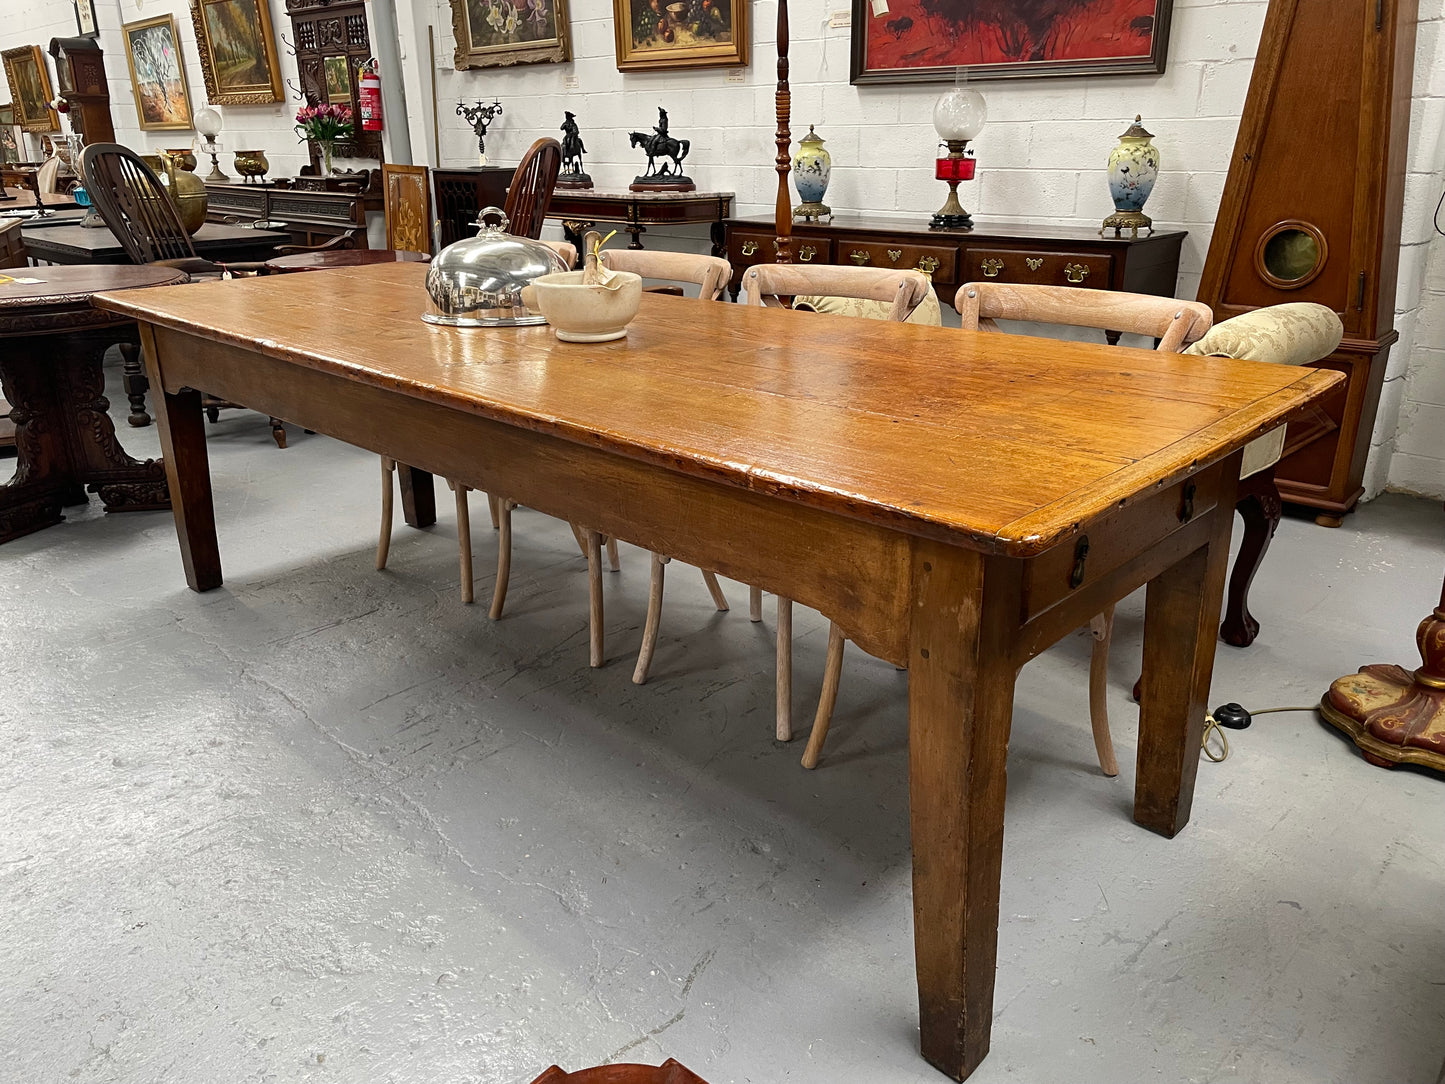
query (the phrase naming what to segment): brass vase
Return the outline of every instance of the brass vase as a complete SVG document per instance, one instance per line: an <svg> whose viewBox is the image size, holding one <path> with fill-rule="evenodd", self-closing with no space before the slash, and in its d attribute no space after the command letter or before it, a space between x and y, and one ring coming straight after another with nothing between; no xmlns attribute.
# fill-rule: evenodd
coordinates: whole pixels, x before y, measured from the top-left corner
<svg viewBox="0 0 1445 1084"><path fill-rule="evenodd" d="M245 183L252 180L263 181L265 175L269 170L269 163L263 150L241 150L235 152L235 167Z"/></svg>
<svg viewBox="0 0 1445 1084"><path fill-rule="evenodd" d="M166 153L175 158L178 168L185 171L192 172L196 169L197 161L193 149L189 147L185 148L167 149Z"/></svg>
<svg viewBox="0 0 1445 1084"><path fill-rule="evenodd" d="M204 182L192 172L179 168L175 156L167 152L162 151L151 155L143 156L143 160L158 174L179 214L183 228L193 236L206 222L208 198Z"/></svg>

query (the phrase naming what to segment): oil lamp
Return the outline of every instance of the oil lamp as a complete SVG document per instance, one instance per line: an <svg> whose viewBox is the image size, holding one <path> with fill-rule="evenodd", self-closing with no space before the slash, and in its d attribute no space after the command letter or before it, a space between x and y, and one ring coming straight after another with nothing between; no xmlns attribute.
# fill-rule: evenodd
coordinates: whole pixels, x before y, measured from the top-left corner
<svg viewBox="0 0 1445 1084"><path fill-rule="evenodd" d="M935 177L949 184L949 194L945 203L931 218L930 229L971 229L972 219L960 204L956 195L959 182L974 179L977 160L966 150L968 142L976 138L986 119L986 101L978 90L955 85L936 102L933 114L934 126L948 153L936 161Z"/></svg>

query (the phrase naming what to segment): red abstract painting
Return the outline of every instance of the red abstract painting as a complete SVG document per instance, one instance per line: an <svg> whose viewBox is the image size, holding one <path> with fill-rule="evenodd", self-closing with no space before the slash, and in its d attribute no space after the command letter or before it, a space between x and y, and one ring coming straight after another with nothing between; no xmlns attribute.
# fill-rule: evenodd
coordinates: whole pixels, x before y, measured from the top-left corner
<svg viewBox="0 0 1445 1084"><path fill-rule="evenodd" d="M888 13L874 17L869 0L854 0L852 82L951 81L957 68L966 68L970 76L992 78L1121 73L1162 73L1165 64L1171 0L888 0Z"/></svg>

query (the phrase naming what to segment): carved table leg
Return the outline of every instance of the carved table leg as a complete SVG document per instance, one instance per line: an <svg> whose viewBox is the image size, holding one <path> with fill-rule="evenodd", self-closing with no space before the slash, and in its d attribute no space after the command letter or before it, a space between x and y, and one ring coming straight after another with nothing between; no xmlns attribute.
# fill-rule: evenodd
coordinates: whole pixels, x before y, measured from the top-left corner
<svg viewBox="0 0 1445 1084"><path fill-rule="evenodd" d="M1122 334L1120 331L1105 330L1106 340L1110 346L1117 346Z"/></svg>
<svg viewBox="0 0 1445 1084"><path fill-rule="evenodd" d="M711 247L711 255L721 258L726 256L726 232L722 222L718 221L711 224L710 229Z"/></svg>
<svg viewBox="0 0 1445 1084"><path fill-rule="evenodd" d="M1417 629L1417 644L1423 664L1412 673L1395 665L1365 665L1358 673L1337 679L1322 698L1320 713L1326 721L1351 737L1367 761L1383 768L1406 762L1445 772L1445 586L1439 604Z"/></svg>
<svg viewBox="0 0 1445 1084"><path fill-rule="evenodd" d="M1258 635L1259 625L1248 609L1248 593L1253 579L1264 558L1281 518L1282 503L1271 466L1242 481L1236 507L1245 524L1240 549L1229 582L1225 614L1219 633L1224 641L1234 646L1248 646Z"/></svg>
<svg viewBox="0 0 1445 1084"><path fill-rule="evenodd" d="M436 520L434 480L431 473L399 463L397 464L405 522L416 529L432 526Z"/></svg>
<svg viewBox="0 0 1445 1084"><path fill-rule="evenodd" d="M145 374L141 363L138 344L123 342L118 345L122 356L122 384L130 406L128 424L132 427L148 427L152 420L146 409L145 396L149 388L149 380Z"/></svg>

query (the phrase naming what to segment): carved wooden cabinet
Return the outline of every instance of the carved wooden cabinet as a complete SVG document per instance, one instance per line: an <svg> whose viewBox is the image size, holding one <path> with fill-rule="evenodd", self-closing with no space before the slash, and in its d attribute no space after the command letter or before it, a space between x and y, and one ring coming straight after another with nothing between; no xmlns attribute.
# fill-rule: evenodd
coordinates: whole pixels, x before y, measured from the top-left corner
<svg viewBox="0 0 1445 1084"><path fill-rule="evenodd" d="M283 188L275 184L207 183L208 220L250 222L261 220L283 222L297 243L311 245L322 243L340 234L354 232L356 247L367 248L366 212L382 210L383 204L379 179L373 185L370 171L367 188L336 191L319 191L299 188L294 181Z"/></svg>
<svg viewBox="0 0 1445 1084"><path fill-rule="evenodd" d="M1301 420L1290 423L1285 452L1275 471L1283 499L1318 509L1320 523L1336 527L1358 500L1389 351L1398 336L1393 326L1418 0L1271 0L1199 294L1220 320L1263 306L1288 302L1314 302L1330 306L1344 320L1345 340L1337 351L1318 365L1346 373L1346 385Z"/></svg>
<svg viewBox="0 0 1445 1084"><path fill-rule="evenodd" d="M1020 222L978 224L971 230L931 230L925 218L837 215L830 222L793 225L794 262L893 268L916 268L930 273L940 300L951 303L959 285L973 280L1062 285L1170 296L1175 292L1180 253L1186 231L1160 231L1139 238L1100 236L1096 227L1047 226ZM728 219L724 224L726 256L733 268L732 292L736 298L746 267L774 259L774 220L770 217Z"/></svg>
<svg viewBox="0 0 1445 1084"><path fill-rule="evenodd" d="M441 168L433 170L432 176L437 217L440 223L440 242L443 247L475 234L471 227L482 208L490 206L504 207L507 189L515 170L514 165Z"/></svg>
<svg viewBox="0 0 1445 1084"><path fill-rule="evenodd" d="M355 126L353 138L336 142L334 152L337 157L381 159L383 153L381 133L361 131L359 92L361 67L372 55L365 3L361 0L286 0L286 8L292 22L295 50L302 91L311 105L329 102L347 105L352 110ZM318 162L320 153L313 141L310 146L313 167Z"/></svg>
<svg viewBox="0 0 1445 1084"><path fill-rule="evenodd" d="M115 142L115 134L110 106L110 97L101 48L95 40L87 37L51 38L49 51L55 61L60 96L72 106L69 116L73 129L85 138L86 143Z"/></svg>

